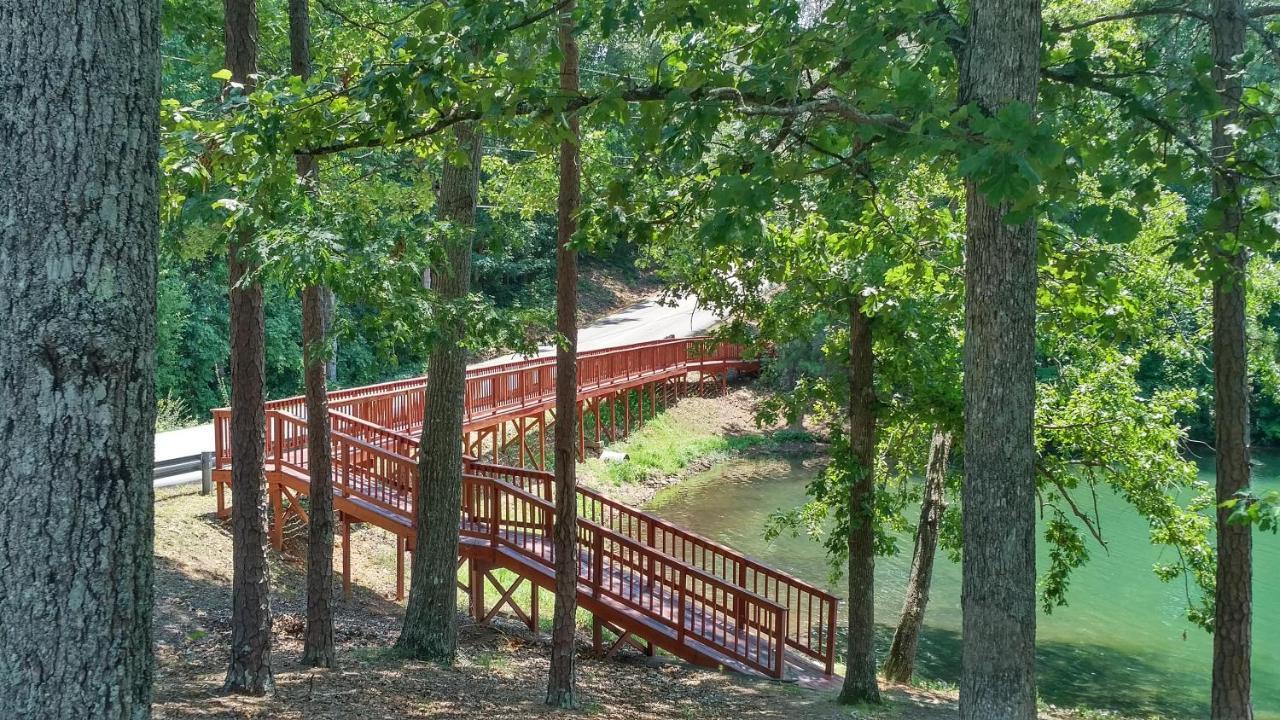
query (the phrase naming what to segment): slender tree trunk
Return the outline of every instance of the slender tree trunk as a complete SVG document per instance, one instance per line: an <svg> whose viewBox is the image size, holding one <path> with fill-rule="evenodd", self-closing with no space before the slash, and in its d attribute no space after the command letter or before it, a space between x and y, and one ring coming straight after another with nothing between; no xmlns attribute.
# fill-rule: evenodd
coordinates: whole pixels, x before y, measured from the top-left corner
<svg viewBox="0 0 1280 720"><path fill-rule="evenodd" d="M0 86L0 218L0 430L0 716L28 719L140 720L150 717L152 661L154 380L160 7L154 1L126 4L87 0L79 3L0 2L0 64L7 78Z"/></svg>
<svg viewBox="0 0 1280 720"><path fill-rule="evenodd" d="M445 264L431 272L432 285L444 305L438 326L439 338L430 351L419 469L416 540L413 556L410 594L404 625L396 646L408 655L449 665L455 661L457 646L456 582L462 485L462 446L466 361L463 345L467 327L465 312L455 304L468 295L483 137L473 124L465 123L454 126L455 142L469 160L462 165L445 162L439 189L439 214L451 224L445 235Z"/></svg>
<svg viewBox="0 0 1280 720"><path fill-rule="evenodd" d="M876 674L874 598L875 540L874 514L875 496L876 407L877 403L874 387L874 355L871 322L862 309L860 298L855 298L850 309L849 424L849 458L856 476L850 489L849 504L848 610L849 620L845 676L839 698L841 703L879 703L880 698Z"/></svg>
<svg viewBox="0 0 1280 720"><path fill-rule="evenodd" d="M1212 156L1220 168L1214 172L1213 197L1223 208L1221 224L1214 236L1220 241L1213 253L1224 270L1215 278L1213 288L1213 356L1215 395L1216 495L1220 504L1251 484L1246 321L1247 250L1234 242L1241 228L1240 177L1227 165L1235 150L1229 127L1238 123L1242 88L1238 58L1244 51L1245 9L1243 0L1213 0L1212 7L1213 75L1225 113L1214 115L1212 126ZM1211 715L1214 720L1251 720L1252 527L1227 523L1231 511L1220 507L1217 511L1217 561L1211 702Z"/></svg>
<svg viewBox="0 0 1280 720"><path fill-rule="evenodd" d="M557 247L557 329L563 340L557 347L556 418L554 436L556 507L553 537L556 578L551 658L546 703L555 707L572 708L577 707L575 649L576 591L579 557L577 545L576 464L577 425L579 421L576 410L577 360L577 254L570 244L577 229L576 215L580 204L579 120L575 112L565 117L571 133L560 145ZM560 87L564 95L576 95L579 87L578 46L574 31L575 0L570 0L559 12L559 40L563 56L560 73Z"/></svg>
<svg viewBox="0 0 1280 720"><path fill-rule="evenodd" d="M884 668L885 677L893 682L908 683L912 678L920 634L927 606L941 520L945 511L944 486L952 439L950 432L934 428L925 476L925 484L912 562L908 579L903 609Z"/></svg>
<svg viewBox="0 0 1280 720"><path fill-rule="evenodd" d="M332 490L332 463L327 396L327 372L326 353L333 310L333 296L327 287L309 285L302 292L302 334L304 361L304 390L306 399L310 514L307 566L307 614L302 663L307 666L332 668L336 666L333 614L334 591L333 579L334 512ZM305 80L311 76L309 0L288 0L291 72ZM314 193L319 168L317 159L309 155L297 155L296 160L298 179Z"/></svg>
<svg viewBox="0 0 1280 720"><path fill-rule="evenodd" d="M232 498L233 569L231 653L224 691L263 695L274 687L271 666L271 619L269 589L269 569L266 556L267 532L264 466L264 388L265 382L263 293L259 283L245 278L252 270L252 228L237 227L229 244L230 287ZM226 65L232 74L232 82L243 84L245 93L252 90L256 68L258 31L255 0L225 0Z"/></svg>
<svg viewBox="0 0 1280 720"><path fill-rule="evenodd" d="M302 663L309 666L331 668L336 666L333 618L333 563L334 517L332 490L332 463L327 402L327 380L326 347L333 309L332 293L324 286L307 286L302 292L302 334L304 361L304 384L307 413L307 430L310 501L307 571L307 614ZM291 72L305 80L311 76L309 1L305 0L288 0ZM314 191L319 168L317 159L309 155L297 155L296 162L299 181Z"/></svg>
<svg viewBox="0 0 1280 720"><path fill-rule="evenodd" d="M1033 219L1015 225L1006 223L1007 206L993 204L968 180L967 191L965 382L965 470L962 496L964 552L962 589L963 633L960 716L964 720L1030 720L1036 716L1035 665L1035 495L1033 434L1035 381L1036 227ZM962 99L990 115L1014 101L1035 108L1039 67L1041 14L1038 0L974 0L971 5L968 42L962 67Z"/></svg>

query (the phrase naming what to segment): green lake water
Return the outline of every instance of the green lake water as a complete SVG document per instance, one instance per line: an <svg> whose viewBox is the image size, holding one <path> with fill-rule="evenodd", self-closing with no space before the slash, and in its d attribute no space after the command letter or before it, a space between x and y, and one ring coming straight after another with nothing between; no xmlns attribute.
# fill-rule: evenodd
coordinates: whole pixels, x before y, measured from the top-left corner
<svg viewBox="0 0 1280 720"><path fill-rule="evenodd" d="M1120 498L1099 496L1102 525L1109 552L1092 542L1090 563L1073 574L1067 605L1038 620L1037 667L1040 696L1051 704L1112 709L1133 715L1178 718L1206 717L1210 675L1211 637L1185 620L1186 589L1182 582L1164 584L1150 571L1154 562L1171 562L1171 552L1149 545L1147 524ZM792 508L805 501L804 487L817 468L799 459L750 460L729 462L661 492L649 507L661 516L830 590L843 599L847 593L839 583L832 585L821 547L811 539L786 536L767 543L761 532L771 512ZM1258 720L1280 720L1280 536L1257 534L1254 544L1254 697ZM939 552L916 671L921 677L954 683L958 682L961 568ZM900 612L913 541L904 536L898 556L877 558L877 616L884 651ZM1256 453L1256 486L1280 488L1280 453ZM1048 561L1041 547L1041 567ZM1210 467L1201 476L1211 480Z"/></svg>

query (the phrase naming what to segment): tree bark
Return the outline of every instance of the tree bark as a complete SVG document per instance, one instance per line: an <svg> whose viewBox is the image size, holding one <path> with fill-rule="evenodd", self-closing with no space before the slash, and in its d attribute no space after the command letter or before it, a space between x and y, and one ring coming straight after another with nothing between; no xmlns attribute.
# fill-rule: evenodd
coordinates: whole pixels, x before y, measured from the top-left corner
<svg viewBox="0 0 1280 720"><path fill-rule="evenodd" d="M1035 496L1033 432L1035 385L1036 229L1034 219L1011 225L1006 222L1007 205L992 204L971 179L966 182L967 200L965 369L965 469L963 489L963 640L959 716L964 720L1032 720L1036 714L1035 669ZM961 99L989 115L1016 101L1035 109L1039 66L1041 14L1038 0L975 0L971 4L968 41L962 66Z"/></svg>
<svg viewBox="0 0 1280 720"><path fill-rule="evenodd" d="M908 579L903 609L884 668L884 674L888 680L906 684L912 679L919 638L927 607L941 519L945 511L944 486L952 440L950 432L934 428L925 476L925 484L915 542L913 557Z"/></svg>
<svg viewBox="0 0 1280 720"><path fill-rule="evenodd" d="M265 382L263 293L260 283L246 278L252 271L252 229L244 225L234 230L228 249L230 274L231 398L233 584L232 588L232 631L230 661L223 688L227 692L262 694L272 689L270 583L266 552L267 532L264 466L264 388ZM256 70L258 33L255 0L225 0L225 60L234 82L243 85L243 92L252 92Z"/></svg>
<svg viewBox="0 0 1280 720"><path fill-rule="evenodd" d="M1215 84L1225 112L1214 116L1212 124L1212 156L1219 168L1214 173L1213 198L1223 209L1221 224L1216 230L1213 256L1221 266L1213 284L1213 356L1215 399L1216 498L1220 504L1251 485L1246 318L1247 249L1236 243L1242 223L1241 184L1238 174L1228 166L1235 149L1229 127L1238 123L1242 89L1238 57L1243 53L1246 16L1243 0L1213 0L1211 21ZM1229 510L1219 507L1217 514L1217 557L1211 707L1213 720L1250 720L1253 716L1251 694L1252 526L1228 524Z"/></svg>
<svg viewBox="0 0 1280 720"><path fill-rule="evenodd" d="M557 246L557 329L562 341L557 346L556 385L556 419L554 436L556 511L553 533L555 572L555 598L551 655L546 703L554 707L573 708L577 706L575 648L576 618L576 592L579 558L577 545L576 446L579 420L576 409L577 361L577 253L570 244L577 229L577 213L580 203L579 121L576 112L568 112L565 118L572 135L560 144ZM570 0L561 9L559 17L559 41L563 57L560 70L560 88L566 96L576 94L579 87L579 52L574 30L575 0Z"/></svg>
<svg viewBox="0 0 1280 720"><path fill-rule="evenodd" d="M309 286L303 290L302 307L305 394L307 411L310 500L307 570L307 614L302 663L307 666L330 668L336 667L333 609L334 601L333 550L335 528L332 482L332 459L327 399L325 351L333 314L333 296L327 287Z"/></svg>
<svg viewBox="0 0 1280 720"><path fill-rule="evenodd" d="M850 309L849 420L849 459L854 477L849 496L848 565L848 606L849 624L847 640L846 671L839 699L843 703L880 703L880 697L876 674L874 595L875 546L874 508L875 504L876 398L874 387L874 353L871 321L863 311L860 298L854 298Z"/></svg>
<svg viewBox="0 0 1280 720"><path fill-rule="evenodd" d="M455 661L457 646L456 582L462 486L462 444L465 396L466 353L462 345L467 329L466 315L456 303L469 295L475 216L481 167L482 135L471 123L455 125L454 136L459 149L469 157L465 164L444 163L439 192L439 214L451 223L444 236L446 262L431 273L432 285L444 305L438 328L439 338L430 351L419 469L416 540L413 556L410 595L403 628L396 646L410 656L450 665Z"/></svg>
<svg viewBox="0 0 1280 720"><path fill-rule="evenodd" d="M304 362L304 389L307 412L307 431L310 501L307 567L307 613L302 663L314 667L334 668L336 664L333 618L333 567L334 513L332 491L332 462L327 401L327 345L333 310L333 295L326 287L312 285L304 288L302 295L302 335ZM305 80L311 76L309 0L288 0L291 73ZM296 158L297 174L301 183L314 193L319 171L317 158L300 153Z"/></svg>
<svg viewBox="0 0 1280 720"><path fill-rule="evenodd" d="M92 0L75 4L0 0L0 65L7 75L0 87L0 189L0 452L0 716L34 719L140 720L150 717L152 657L154 379L160 19L158 2L124 4Z"/></svg>

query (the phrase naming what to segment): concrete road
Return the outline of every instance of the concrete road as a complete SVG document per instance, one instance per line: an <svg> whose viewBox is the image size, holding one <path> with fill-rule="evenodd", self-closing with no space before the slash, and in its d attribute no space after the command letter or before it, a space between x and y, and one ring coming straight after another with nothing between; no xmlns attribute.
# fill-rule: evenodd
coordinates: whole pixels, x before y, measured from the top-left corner
<svg viewBox="0 0 1280 720"><path fill-rule="evenodd" d="M583 351L660 339L672 336L679 338L702 334L718 322L719 318L707 309L700 307L693 296L686 296L670 304L662 304L655 300L646 300L599 320L580 330L579 349ZM156 434L155 442L156 461L188 456L214 449L213 425L210 423L180 430ZM157 487L196 482L201 478L198 472L155 481ZM482 367L509 361L522 356L507 355L469 366ZM539 356L554 354L554 346L546 345L539 348Z"/></svg>

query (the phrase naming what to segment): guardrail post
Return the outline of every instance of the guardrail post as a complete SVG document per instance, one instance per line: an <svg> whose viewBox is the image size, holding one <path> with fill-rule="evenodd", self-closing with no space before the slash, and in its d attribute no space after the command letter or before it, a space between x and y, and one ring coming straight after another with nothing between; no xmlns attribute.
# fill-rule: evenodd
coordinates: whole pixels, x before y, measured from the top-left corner
<svg viewBox="0 0 1280 720"><path fill-rule="evenodd" d="M282 462L284 446L283 439L283 420L281 416L273 414L276 445L276 470L279 471L282 469Z"/></svg>
<svg viewBox="0 0 1280 720"><path fill-rule="evenodd" d="M745 598L740 592L735 594L734 613L735 611L735 623L740 631L743 627L743 616L745 613ZM741 591L746 589L746 564L740 560L737 563L736 579L735 580L737 586Z"/></svg>
<svg viewBox="0 0 1280 720"><path fill-rule="evenodd" d="M498 529L500 520L500 516L498 494L499 489L496 482L491 479L486 479L486 486L488 490L489 504L489 526L490 548L495 551L498 545L499 535Z"/></svg>
<svg viewBox="0 0 1280 720"><path fill-rule="evenodd" d="M780 679L783 677L785 664L786 634L786 629L788 610L784 609L777 613L774 644L773 671L773 676Z"/></svg>
<svg viewBox="0 0 1280 720"><path fill-rule="evenodd" d="M206 451L200 454L201 490L201 495L209 495L212 489L212 472L214 457L214 453Z"/></svg>
<svg viewBox="0 0 1280 720"><path fill-rule="evenodd" d="M835 651L836 625L836 613L837 609L835 600L828 603L827 626L827 646L825 649L825 674L829 676L834 674Z"/></svg>
<svg viewBox="0 0 1280 720"><path fill-rule="evenodd" d="M676 615L675 619L677 624L677 642L683 642L685 634L685 625L684 621L686 592L685 593L686 579L683 566L677 565L676 581L678 582L676 604L675 609Z"/></svg>
<svg viewBox="0 0 1280 720"><path fill-rule="evenodd" d="M603 534L599 528L593 528L592 569L592 593L593 597L598 596L603 576Z"/></svg>

